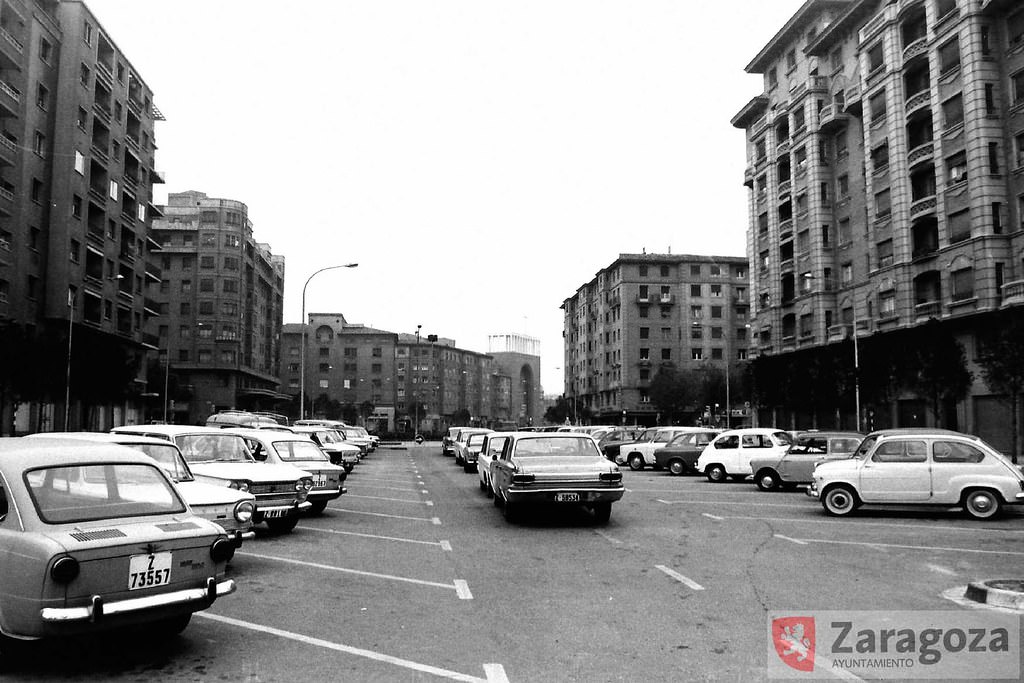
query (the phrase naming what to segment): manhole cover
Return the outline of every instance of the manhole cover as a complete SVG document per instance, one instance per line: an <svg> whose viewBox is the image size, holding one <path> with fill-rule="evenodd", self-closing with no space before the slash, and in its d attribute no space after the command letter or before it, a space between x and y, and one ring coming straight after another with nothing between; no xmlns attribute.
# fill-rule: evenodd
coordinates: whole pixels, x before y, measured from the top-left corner
<svg viewBox="0 0 1024 683"><path fill-rule="evenodd" d="M1024 593L1024 580L1018 579L1006 579L1004 580L993 580L985 581L984 585L991 588L1002 590Z"/></svg>

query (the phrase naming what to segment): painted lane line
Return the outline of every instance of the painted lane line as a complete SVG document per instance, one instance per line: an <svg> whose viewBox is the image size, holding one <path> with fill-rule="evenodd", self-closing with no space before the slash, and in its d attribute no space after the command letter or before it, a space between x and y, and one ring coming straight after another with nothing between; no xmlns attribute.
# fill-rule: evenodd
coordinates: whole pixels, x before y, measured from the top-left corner
<svg viewBox="0 0 1024 683"><path fill-rule="evenodd" d="M779 534L772 535L777 538L792 542L792 543L800 545L807 545L809 544L805 541L793 538Z"/></svg>
<svg viewBox="0 0 1024 683"><path fill-rule="evenodd" d="M842 541L831 539L801 539L809 543L835 544L848 545L865 546L881 550L888 548L935 551L940 551L998 555L1024 556L1024 552L1020 551L1005 551L949 547L908 545L904 544L891 544L872 542Z"/></svg>
<svg viewBox="0 0 1024 683"><path fill-rule="evenodd" d="M358 483L362 488L368 488L401 492L415 493L418 490L414 488L406 488L382 485L366 484L360 480Z"/></svg>
<svg viewBox="0 0 1024 683"><path fill-rule="evenodd" d="M493 663L484 664L485 676L488 683L509 683L509 680L503 667L501 664Z"/></svg>
<svg viewBox="0 0 1024 683"><path fill-rule="evenodd" d="M432 517L431 520L432 524L437 525L441 525L441 520L437 517Z"/></svg>
<svg viewBox="0 0 1024 683"><path fill-rule="evenodd" d="M429 491L426 489L422 489L419 491L423 494L429 494Z"/></svg>
<svg viewBox="0 0 1024 683"><path fill-rule="evenodd" d="M807 509L807 504L791 504L769 503L746 502L724 501L701 501L697 500L677 501L672 501L661 499L657 499L658 502L668 505L707 505L711 504L718 505L755 505L758 507L782 507Z"/></svg>
<svg viewBox="0 0 1024 683"><path fill-rule="evenodd" d="M318 563L309 562L282 557L240 551L236 551L236 555L279 562L312 568L370 577L447 589L458 590L456 585L398 576L339 567Z"/></svg>
<svg viewBox="0 0 1024 683"><path fill-rule="evenodd" d="M622 541L609 535L601 530L594 530L595 534L600 536L605 539L611 543L616 544L622 544Z"/></svg>
<svg viewBox="0 0 1024 683"><path fill-rule="evenodd" d="M443 550L448 551L452 551L452 547L449 540L443 540L439 542L439 543L442 549Z"/></svg>
<svg viewBox="0 0 1024 683"><path fill-rule="evenodd" d="M344 645L279 629L206 612L196 612L196 616L240 628L263 633L317 647L357 656L448 679L470 683L488 683L489 679L484 679L441 668L419 663L373 651Z"/></svg>
<svg viewBox="0 0 1024 683"><path fill-rule="evenodd" d="M354 510L343 508L331 508L335 511L351 514L358 514L396 519L401 519L419 521L429 521L440 525L438 518L427 518L396 515L381 513L369 512Z"/></svg>
<svg viewBox="0 0 1024 683"><path fill-rule="evenodd" d="M805 518L778 518L743 516L724 516L725 520L751 520L779 522L800 522L814 524L839 524L847 527L864 526L884 526L896 529L917 528L932 530L940 530L974 532L980 531L1001 532L1020 534L1020 529L1004 529L985 527L965 527L939 526L920 524L903 524L888 522L873 522L849 520L836 520Z"/></svg>
<svg viewBox="0 0 1024 683"><path fill-rule="evenodd" d="M401 499L384 497L374 496L369 496L354 494L346 494L350 499L355 498L393 502L416 504L422 504L424 501L417 500Z"/></svg>
<svg viewBox="0 0 1024 683"><path fill-rule="evenodd" d="M365 479L361 477L355 477L354 475L352 483L366 484L372 486L376 484L391 485L410 485L409 479L392 479L370 478Z"/></svg>
<svg viewBox="0 0 1024 683"><path fill-rule="evenodd" d="M702 516L718 521L722 521L724 518L719 516L708 513L702 513Z"/></svg>
<svg viewBox="0 0 1024 683"><path fill-rule="evenodd" d="M438 542L387 536L328 529L322 529L314 527L302 526L298 526L297 529L315 532L342 535L346 535L381 540L386 540L418 544L439 546L444 550L451 550L450 544L447 548L443 547L449 542L445 541Z"/></svg>
<svg viewBox="0 0 1024 683"><path fill-rule="evenodd" d="M925 565L929 570L949 576L953 576L957 575L957 572L949 568L938 565L928 563Z"/></svg>
<svg viewBox="0 0 1024 683"><path fill-rule="evenodd" d="M472 593L470 591L466 581L457 579L458 580L454 580L454 587L459 598L463 600L469 600L473 599Z"/></svg>
<svg viewBox="0 0 1024 683"><path fill-rule="evenodd" d="M433 501L425 501L424 504L429 507L433 507L434 505Z"/></svg>
<svg viewBox="0 0 1024 683"><path fill-rule="evenodd" d="M716 490L713 495L734 495L747 496L753 498L759 498L765 495L765 493L752 487L749 491L729 490ZM664 493L681 494L681 489L635 489L631 489L638 493ZM752 482L746 482L749 484Z"/></svg>
<svg viewBox="0 0 1024 683"><path fill-rule="evenodd" d="M655 567L667 575L694 590L704 590L704 587L688 578L669 568L663 565L655 565Z"/></svg>

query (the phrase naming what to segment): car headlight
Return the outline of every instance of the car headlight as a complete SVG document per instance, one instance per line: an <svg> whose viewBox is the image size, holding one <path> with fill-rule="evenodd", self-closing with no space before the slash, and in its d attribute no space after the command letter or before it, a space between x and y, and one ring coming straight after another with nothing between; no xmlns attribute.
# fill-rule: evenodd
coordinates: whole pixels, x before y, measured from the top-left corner
<svg viewBox="0 0 1024 683"><path fill-rule="evenodd" d="M313 482L311 478L302 478L296 482L295 489L300 492L303 491L307 492L313 488Z"/></svg>
<svg viewBox="0 0 1024 683"><path fill-rule="evenodd" d="M244 492L248 492L250 489L251 483L245 480L239 480L235 481L231 481L228 486L231 488L237 489Z"/></svg>
<svg viewBox="0 0 1024 683"><path fill-rule="evenodd" d="M233 515L236 520L241 523L246 523L250 521L255 511L255 506L252 501L244 500L246 501L240 501L235 505Z"/></svg>

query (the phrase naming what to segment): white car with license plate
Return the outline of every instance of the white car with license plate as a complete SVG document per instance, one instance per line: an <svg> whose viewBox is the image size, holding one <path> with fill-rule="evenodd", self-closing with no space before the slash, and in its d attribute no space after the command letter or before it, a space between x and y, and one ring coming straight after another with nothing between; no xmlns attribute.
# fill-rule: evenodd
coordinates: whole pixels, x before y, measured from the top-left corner
<svg viewBox="0 0 1024 683"><path fill-rule="evenodd" d="M716 483L724 482L728 476L739 481L752 474L751 459L761 456L768 457L782 456L792 444L792 436L787 432L771 428L746 428L727 431L720 434L706 446L697 459L696 468L698 472L703 472L710 481Z"/></svg>
<svg viewBox="0 0 1024 683"><path fill-rule="evenodd" d="M989 519L998 515L1004 505L1024 504L1024 474L1007 458L976 437L956 432L936 429L896 429L875 432L867 436L851 458L821 463L814 470L812 483L806 494L819 500L827 514L846 517L863 504L962 506L969 515L977 519Z"/></svg>

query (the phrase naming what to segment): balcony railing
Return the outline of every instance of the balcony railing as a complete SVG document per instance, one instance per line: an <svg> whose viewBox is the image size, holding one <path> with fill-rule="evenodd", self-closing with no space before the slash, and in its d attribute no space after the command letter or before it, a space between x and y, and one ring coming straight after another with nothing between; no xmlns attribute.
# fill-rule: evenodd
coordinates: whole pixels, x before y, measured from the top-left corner
<svg viewBox="0 0 1024 683"><path fill-rule="evenodd" d="M1002 284L1002 305L1012 305L1024 303L1024 280L1017 280Z"/></svg>
<svg viewBox="0 0 1024 683"><path fill-rule="evenodd" d="M926 215L930 213L934 213L936 208L936 197L933 195L913 201L910 207L910 213L911 219Z"/></svg>
<svg viewBox="0 0 1024 683"><path fill-rule="evenodd" d="M928 47L928 41L926 35L912 42L903 50L903 61L905 63L926 52Z"/></svg>
<svg viewBox="0 0 1024 683"><path fill-rule="evenodd" d="M941 314L941 302L936 300L915 304L915 316L917 319L933 317L939 317Z"/></svg>
<svg viewBox="0 0 1024 683"><path fill-rule="evenodd" d="M931 95L929 90L926 89L913 95L907 99L905 107L905 112L909 114L930 104Z"/></svg>
<svg viewBox="0 0 1024 683"><path fill-rule="evenodd" d="M934 144L931 140L912 149L908 154L908 166L912 166L932 159L934 150Z"/></svg>

